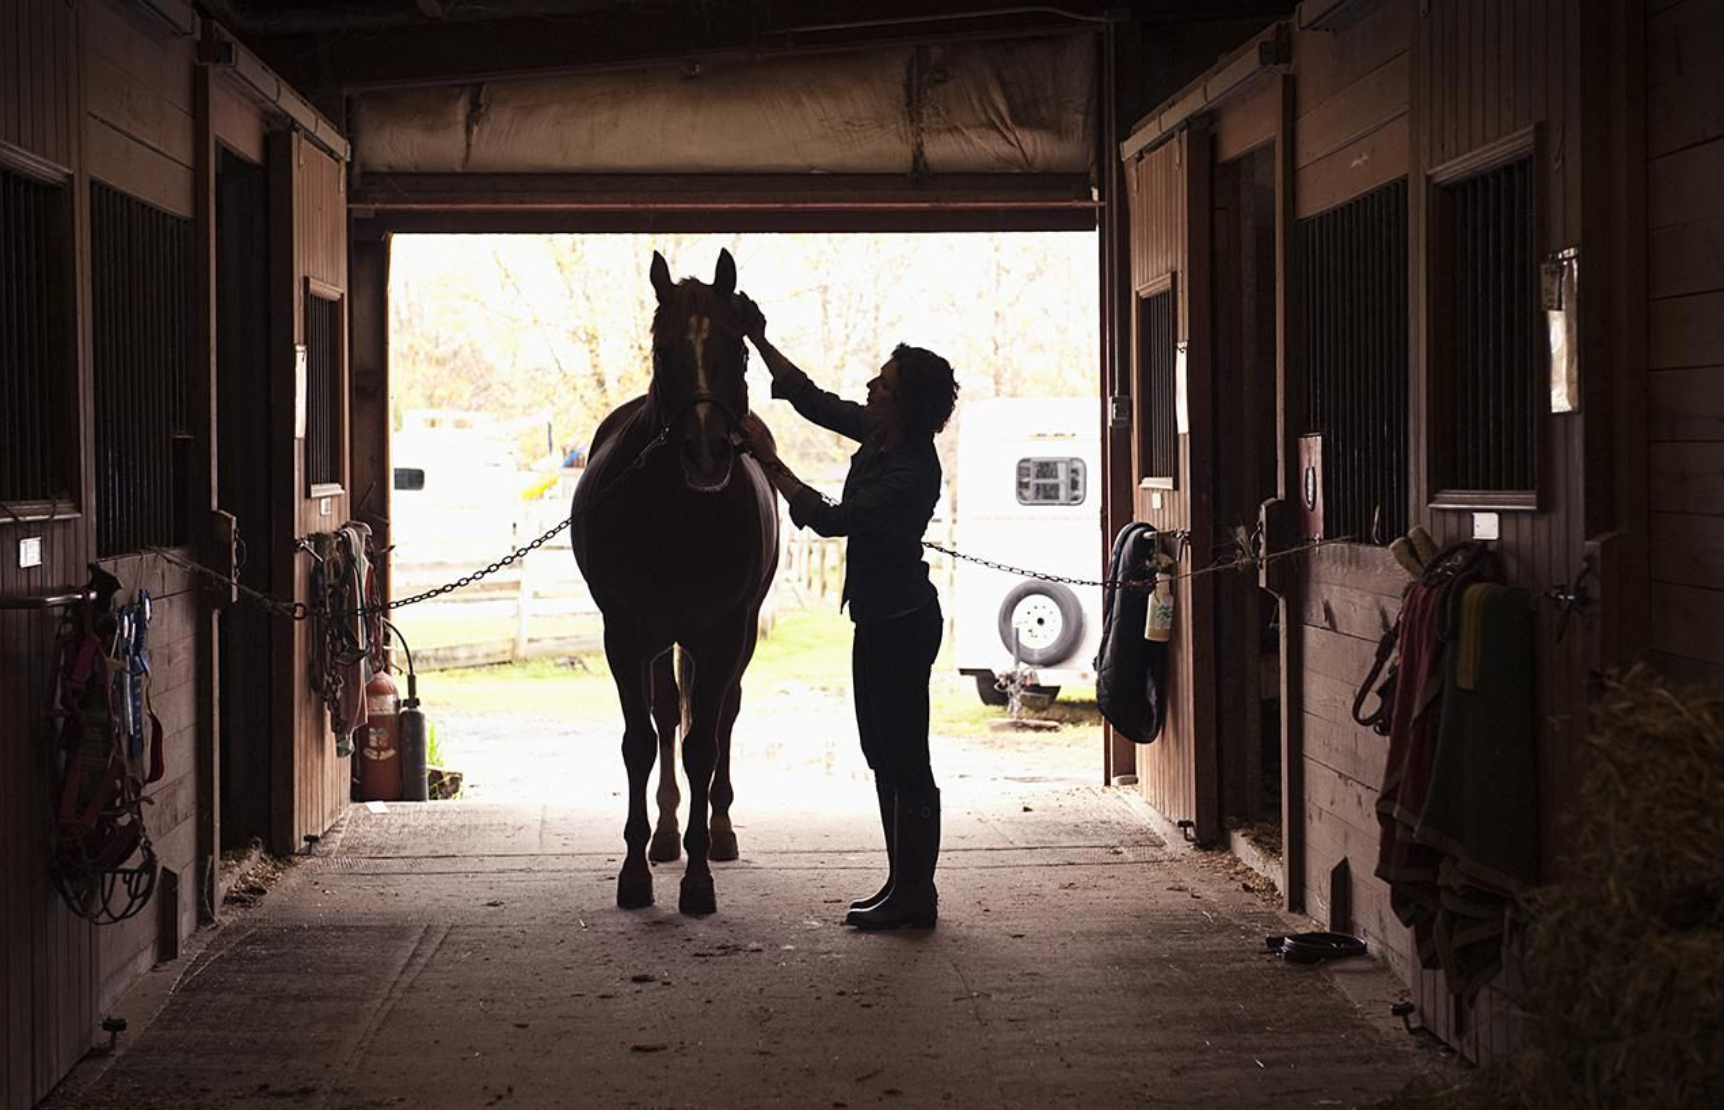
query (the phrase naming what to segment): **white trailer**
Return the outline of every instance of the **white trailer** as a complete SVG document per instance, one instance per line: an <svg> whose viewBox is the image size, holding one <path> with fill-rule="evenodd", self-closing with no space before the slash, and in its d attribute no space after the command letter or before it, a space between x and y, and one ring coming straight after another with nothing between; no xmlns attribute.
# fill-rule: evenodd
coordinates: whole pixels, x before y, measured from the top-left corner
<svg viewBox="0 0 1724 1110"><path fill-rule="evenodd" d="M1092 580L1101 577L1100 410L1097 400L1012 398L967 402L959 412L955 508L957 549L963 553L1055 575ZM1017 672L1028 689L1052 696L1063 685L1092 682L1101 629L1101 588L1075 587L985 567L965 560L957 564L953 588L954 656L959 673L975 676L979 697L988 704L1006 704L1003 680Z"/></svg>

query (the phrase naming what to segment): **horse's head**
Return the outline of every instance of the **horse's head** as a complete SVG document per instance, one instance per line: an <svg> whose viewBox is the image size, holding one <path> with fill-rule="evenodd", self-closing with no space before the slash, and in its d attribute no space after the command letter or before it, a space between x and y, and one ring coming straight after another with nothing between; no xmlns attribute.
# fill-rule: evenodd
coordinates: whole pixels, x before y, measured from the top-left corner
<svg viewBox="0 0 1724 1110"><path fill-rule="evenodd" d="M653 321L653 402L677 449L687 486L698 491L718 492L727 486L735 456L732 439L748 406L743 325L735 306L736 266L728 250L721 250L711 286L693 279L672 283L665 259L655 250L650 273L659 303Z"/></svg>

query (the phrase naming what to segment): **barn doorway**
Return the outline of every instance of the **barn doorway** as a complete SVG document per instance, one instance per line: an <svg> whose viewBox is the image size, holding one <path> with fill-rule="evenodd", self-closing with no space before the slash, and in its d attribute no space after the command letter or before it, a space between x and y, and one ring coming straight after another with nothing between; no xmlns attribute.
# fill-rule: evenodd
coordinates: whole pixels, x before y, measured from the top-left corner
<svg viewBox="0 0 1724 1110"><path fill-rule="evenodd" d="M269 200L267 169L221 146L218 155L216 182L217 253L218 463L219 502L238 522L239 578L250 588L273 593L278 585L270 579L270 492L275 488L270 453L257 448L272 441L269 365ZM262 741L271 735L271 710L276 670L271 664L272 615L251 605L231 605L220 609L220 824L224 851L269 837L271 808L271 745Z"/></svg>
<svg viewBox="0 0 1724 1110"><path fill-rule="evenodd" d="M1277 495L1277 305L1275 155L1271 144L1215 166L1213 193L1215 366L1214 548L1218 559L1254 554L1263 548L1258 525L1260 506ZM1221 769L1222 811L1228 828L1276 857L1280 852L1281 795L1280 666L1276 599L1251 575L1216 575L1214 644L1217 699L1215 716Z"/></svg>
<svg viewBox="0 0 1724 1110"><path fill-rule="evenodd" d="M737 259L740 288L763 306L774 342L822 385L854 398L899 341L936 349L957 367L963 392L958 412L939 442L948 486L926 538L951 547L963 521L958 444L968 403L1010 399L1096 404L1089 437L1100 431L1096 235L1078 232L969 232L901 234L395 234L390 246L391 577L394 596L408 596L461 576L547 531L563 518L585 466L589 435L607 411L646 388L653 293L646 272L653 250L665 253L674 275L707 278L721 247ZM475 801L563 801L583 789L621 789L620 716L601 646L602 624L562 535L517 564L464 591L401 611L396 620L414 652L433 726L433 762L460 773L461 797ZM762 641L747 675L734 749L740 808L750 800L742 779L763 766L835 781L865 778L849 703L849 621L838 611L843 545L794 528L785 517L778 580L763 615ZM979 619L997 642L999 598L978 608L959 595L959 566L933 552L929 563L949 621L933 687L934 731L1021 752L1025 773L1089 779L1102 741L1091 676L1079 675L1027 713L1042 724L1005 726L1008 708L982 703L974 673L961 674L954 646ZM817 489L838 496L851 447L769 398L770 377L756 357L749 370L751 404L775 430L784 457ZM1086 492L1090 524L1076 542L1099 572L1103 549L1099 467ZM1016 455L998 477L1009 501L1017 480ZM1023 549L976 551L976 555L1017 563Z"/></svg>

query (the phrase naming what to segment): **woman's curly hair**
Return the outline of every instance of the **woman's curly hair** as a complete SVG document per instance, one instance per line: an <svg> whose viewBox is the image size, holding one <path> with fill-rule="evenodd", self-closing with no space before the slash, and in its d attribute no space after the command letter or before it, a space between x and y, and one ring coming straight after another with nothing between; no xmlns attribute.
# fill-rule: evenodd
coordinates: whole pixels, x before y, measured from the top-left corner
<svg viewBox="0 0 1724 1110"><path fill-rule="evenodd" d="M955 407L959 389L953 369L947 360L929 350L899 343L891 355L899 370L899 392L908 430L913 434L933 436L945 427Z"/></svg>

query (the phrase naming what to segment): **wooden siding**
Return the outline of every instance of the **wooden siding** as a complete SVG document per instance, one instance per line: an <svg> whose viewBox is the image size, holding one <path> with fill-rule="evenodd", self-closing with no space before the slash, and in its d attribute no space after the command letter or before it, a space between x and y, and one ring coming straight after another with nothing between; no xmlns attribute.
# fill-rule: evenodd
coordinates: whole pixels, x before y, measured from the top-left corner
<svg viewBox="0 0 1724 1110"><path fill-rule="evenodd" d="M1724 683L1724 651L1717 632L1724 627L1724 322L1724 195L1717 186L1724 177L1724 70L1710 51L1724 46L1724 8L1707 0L1685 0L1647 11L1647 52L1647 390L1651 475L1651 647L1661 668L1678 680Z"/></svg>
<svg viewBox="0 0 1724 1110"><path fill-rule="evenodd" d="M78 11L60 0L11 0L0 13L0 141L63 169L72 169L76 159L79 90L77 80Z"/></svg>
<svg viewBox="0 0 1724 1110"><path fill-rule="evenodd" d="M1292 138L1295 216L1302 218L1336 206L1407 174L1410 162L1409 99L1409 52L1416 5L1399 0L1387 0L1363 19L1339 32L1296 32L1294 38L1294 134Z"/></svg>
<svg viewBox="0 0 1724 1110"><path fill-rule="evenodd" d="M1651 507L1655 577L1649 606L1657 659L1693 677L1724 677L1724 656L1710 640L1724 613L1724 512L1724 410L1716 400L1724 352L1724 212L1714 183L1724 176L1724 121L1707 47L1724 37L1717 5L1695 0L1624 9L1598 0L1383 0L1337 31L1294 32L1290 103L1282 106L1283 237L1289 220L1325 211L1401 177L1408 178L1410 520L1426 525L1440 544L1471 536L1472 512L1431 506L1432 394L1450 376L1430 342L1439 273L1429 243L1431 178L1494 147L1532 136L1537 256L1583 243L1583 214L1594 232L1583 251L1601 294L1581 322L1586 394L1578 414L1538 414L1538 505L1501 513L1498 551L1507 579L1537 597L1577 576L1588 547L1631 561L1632 547L1605 538L1611 528L1634 528L1637 500ZM1406 577L1384 549L1344 546L1315 553L1295 575L1271 574L1284 601L1283 693L1289 904L1326 919L1333 867L1349 862L1352 923L1408 979L1428 1025L1476 1059L1494 1054L1514 1037L1513 1020L1492 991L1468 1012L1457 1012L1439 976L1413 967L1408 936L1387 908L1387 888L1372 876L1378 840L1374 812L1387 742L1351 723L1350 702L1382 630L1394 619ZM1615 593L1560 643L1554 606L1540 604L1535 617L1543 865L1548 875L1559 867L1559 818L1573 803L1584 706L1593 671L1624 651L1607 646L1601 628L1633 630ZM1192 309L1206 304L1206 264L1231 272L1194 202L1187 147L1195 130L1125 167L1132 190L1133 281L1140 290L1171 272L1180 278L1182 337L1205 337ZM1169 735L1140 758L1144 794L1169 817L1185 817L1207 792L1192 776L1206 708L1188 621L1176 642ZM1641 61L1615 57L1642 38L1622 20L1645 21L1647 100L1662 118L1649 132L1646 334L1648 451L1638 448L1636 353L1621 346L1634 322L1618 291L1635 286L1632 200L1635 99L1622 91ZM1178 489L1134 493L1136 516L1170 527L1209 527L1197 445L1186 444ZM1298 300L1312 293L1289 285L1283 269L1281 318L1282 494L1286 496L1298 385L1287 368L1299 366ZM1198 120L1225 153L1248 149L1262 129L1262 107L1241 96ZM1631 562L1604 568L1606 579L1632 595ZM1647 473L1651 496L1633 496L1635 469ZM1182 619L1204 608L1181 592ZM1191 397L1204 395L1193 358Z"/></svg>
<svg viewBox="0 0 1724 1110"><path fill-rule="evenodd" d="M272 491L272 501L285 515L277 534L295 537L334 530L348 519L348 491L310 498L304 440L293 437L294 387L293 348L305 342L304 298L308 279L345 293L347 282L345 168L295 132L271 135L272 206L277 209L271 264L276 272L271 297L288 338L277 343L278 411L286 422L278 428L278 472L292 476L292 489ZM276 624L276 658L290 660L292 682L277 684L276 766L294 771L275 775L273 848L280 853L299 849L306 835L325 832L349 800L349 760L337 757L326 713L309 684L312 627L309 622ZM296 598L309 598L310 561L287 545L273 553L278 569L273 580L293 583ZM347 443L345 412L338 441ZM292 198L285 211L275 203L277 198Z"/></svg>
<svg viewBox="0 0 1724 1110"><path fill-rule="evenodd" d="M1184 130L1125 168L1131 216L1132 285L1138 293L1153 291L1171 276L1176 294L1176 335L1181 343L1207 331L1208 306L1207 257L1192 257L1187 244L1207 234L1209 133L1198 128ZM1205 639L1197 633L1210 616L1212 589L1207 577L1177 582L1175 632L1169 654L1170 711L1159 739L1138 752L1139 787L1148 801L1171 820L1193 820L1198 837L1212 840L1221 833L1210 697L1194 697L1194 691L1208 689L1213 679ZM1187 368L1187 404L1193 433L1180 436L1174 489L1137 489L1134 517L1168 531L1192 531L1192 540L1179 569L1182 573L1210 562L1207 414L1210 383L1207 372L1208 343L1190 344ZM1134 438L1132 463L1134 479L1147 474L1139 443ZM1134 311L1133 367L1140 366Z"/></svg>
<svg viewBox="0 0 1724 1110"><path fill-rule="evenodd" d="M0 721L29 743L0 745L0 1110L26 1110L47 1094L94 1043L102 1015L134 981L209 915L217 835L214 662L215 624L204 596L187 575L154 555L130 554L105 561L129 592L146 587L157 600L151 637L154 707L164 726L167 775L148 789L147 825L162 866L179 880L158 888L155 903L134 919L98 931L66 911L49 884L43 810L44 752L38 739L56 614L0 610ZM51 176L56 166L71 179L75 259L76 447L82 472L76 514L51 520L0 518L0 551L26 535L42 537L43 564L27 570L0 559L0 597L68 592L81 583L94 552L95 485L92 475L90 183L98 180L174 213L197 218L197 249L184 278L206 300L212 296L214 241L214 155L217 142L256 162L264 158L266 125L262 111L225 76L198 71L193 41L166 35L121 3L17 0L0 15L0 138L9 159ZM313 149L286 161L300 188L280 201L296 295L306 277L345 287L345 218L342 168ZM284 546L314 520L324 528L345 519L346 497L334 498L326 520L293 467L281 470L276 545L261 527L249 532L260 550ZM208 306L194 305L193 437L209 453L217 419L209 379L214 329ZM332 745L306 744L313 782L299 829L322 832L346 799L345 767L333 771ZM194 466L184 494L194 540L204 530L205 498L215 490L212 457ZM302 722L319 721L300 668L276 687L301 691ZM281 299L291 339L298 336L298 295Z"/></svg>
<svg viewBox="0 0 1724 1110"><path fill-rule="evenodd" d="M46 768L41 739L41 713L47 697L49 664L57 614L0 610L0 720L7 722L8 743L0 744L0 1106L7 1110L28 1110L89 1048L97 1025L96 999L99 970L95 929L66 910L50 885L47 872L48 846L42 821ZM86 526L78 519L33 525L0 524L0 541L10 551L22 536L42 536L43 565L20 570L12 558L0 560L0 595L12 597L58 593L82 583L84 564L94 555Z"/></svg>
<svg viewBox="0 0 1724 1110"><path fill-rule="evenodd" d="M46 760L40 741L57 613L0 610L0 719L14 743L0 744L0 1110L28 1110L89 1048L97 1023L96 997L101 974L95 929L68 912L50 886L46 866L48 846L42 819ZM79 166L78 12L55 0L16 0L0 16L0 143L70 173ZM25 570L11 557L0 559L0 597L29 597L63 592L83 582L85 564L93 558L93 539L87 516L26 523L0 516L0 551L15 552L18 539L34 536L42 540L42 565ZM82 235L82 206L73 204L73 227ZM88 505L88 464L78 500ZM77 396L87 398L87 374L80 373Z"/></svg>

